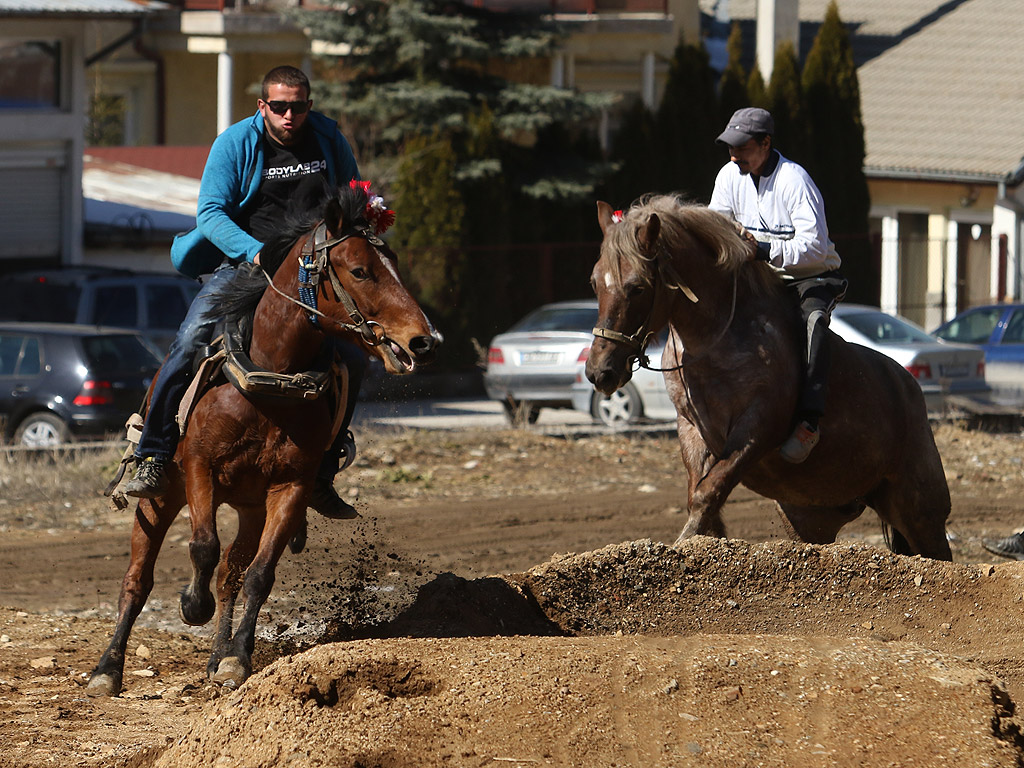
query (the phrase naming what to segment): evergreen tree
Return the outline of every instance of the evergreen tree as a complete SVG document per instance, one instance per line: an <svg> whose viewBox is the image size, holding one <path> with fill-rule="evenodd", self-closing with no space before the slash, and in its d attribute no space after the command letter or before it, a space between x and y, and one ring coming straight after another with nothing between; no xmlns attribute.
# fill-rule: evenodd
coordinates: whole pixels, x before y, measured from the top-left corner
<svg viewBox="0 0 1024 768"><path fill-rule="evenodd" d="M767 109L772 113L775 125L774 144L784 155L802 164L806 138L803 110L803 98L799 68L794 46L788 41L781 44L776 51L771 79L766 93Z"/></svg>
<svg viewBox="0 0 1024 768"><path fill-rule="evenodd" d="M625 208L643 194L655 190L659 182L662 151L658 143L654 114L638 99L624 115L621 125L613 138L610 155L617 168L599 194L615 208Z"/></svg>
<svg viewBox="0 0 1024 768"><path fill-rule="evenodd" d="M759 68L755 65L751 71L747 81L748 106L768 108L768 100L765 82Z"/></svg>
<svg viewBox="0 0 1024 768"><path fill-rule="evenodd" d="M830 233L843 260L843 270L850 282L849 299L877 304L878 290L869 259L868 221L870 201L864 169L865 149L858 80L848 33L840 19L836 1L832 0L804 66L803 79L809 140L805 166L823 194Z"/></svg>
<svg viewBox="0 0 1024 768"><path fill-rule="evenodd" d="M395 224L391 231L390 242L398 254L401 268L419 302L429 308L429 313L447 334L460 339L458 313L452 311L460 305L462 287L458 275L462 273L461 254L462 225L465 212L461 194L450 182L454 175L455 155L451 145L439 130L428 136L416 136L407 141L398 166L397 181L392 185L393 197L391 202L397 213Z"/></svg>
<svg viewBox="0 0 1024 768"><path fill-rule="evenodd" d="M720 106L720 117L719 124L725 126L732 115L736 110L750 105L747 87L748 76L742 65L743 45L741 28L738 22L733 22L727 43L728 63L721 76L719 96Z"/></svg>
<svg viewBox="0 0 1024 768"><path fill-rule="evenodd" d="M714 76L704 44L691 45L681 41L677 47L671 62L663 98L656 117L657 145L662 155L659 174L654 191L665 192L678 191L704 203L709 200L721 159L715 149L714 140L721 131Z"/></svg>
<svg viewBox="0 0 1024 768"><path fill-rule="evenodd" d="M492 112L495 129L503 142L531 142L538 132L552 125L573 126L595 124L598 111L612 103L609 94L582 94L566 89L515 82L500 75L516 60L550 54L561 35L557 27L537 14L486 9L447 0L328 0L327 9L292 11L292 15L317 39L330 43L341 53L320 62L322 87L318 83L318 106L342 118L348 134L357 146L359 157L397 156L408 136L429 135L435 130L448 133L456 144L468 129L470 117L485 107ZM519 169L523 191L541 194L579 194L577 184L559 185L560 178L543 168ZM468 162L500 161L498 154L488 158L476 157ZM458 172L464 171L460 157Z"/></svg>

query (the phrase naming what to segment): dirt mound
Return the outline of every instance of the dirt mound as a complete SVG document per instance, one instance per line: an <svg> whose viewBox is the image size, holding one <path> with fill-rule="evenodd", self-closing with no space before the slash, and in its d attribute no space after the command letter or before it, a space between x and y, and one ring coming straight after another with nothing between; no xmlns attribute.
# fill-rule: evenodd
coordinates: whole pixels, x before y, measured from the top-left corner
<svg viewBox="0 0 1024 768"><path fill-rule="evenodd" d="M696 538L678 549L644 540L556 558L522 575L473 580L442 576L422 588L415 603L375 633L378 638L326 645L274 662L234 693L208 705L155 764L185 768L213 765L406 766L541 764L569 766L750 765L807 766L958 762L967 754L973 764L1018 766L1023 747L1011 697L991 668L1012 655L1001 644L1020 636L1021 565L963 565L900 557L859 545L818 546ZM568 636L512 636L518 632ZM465 637L476 632L505 637ZM999 625L998 638L984 629Z"/></svg>

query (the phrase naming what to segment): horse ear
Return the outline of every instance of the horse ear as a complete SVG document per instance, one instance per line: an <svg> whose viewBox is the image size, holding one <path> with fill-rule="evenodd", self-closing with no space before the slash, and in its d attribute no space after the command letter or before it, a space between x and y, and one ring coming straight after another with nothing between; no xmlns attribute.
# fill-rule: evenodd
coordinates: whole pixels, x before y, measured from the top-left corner
<svg viewBox="0 0 1024 768"><path fill-rule="evenodd" d="M324 220L327 227L328 231L332 237L337 236L343 228L343 214L341 206L337 198L333 196L327 203L324 208Z"/></svg>
<svg viewBox="0 0 1024 768"><path fill-rule="evenodd" d="M607 228L613 223L612 219L613 211L612 206L603 201L597 201L598 217L598 221L603 234L607 234Z"/></svg>
<svg viewBox="0 0 1024 768"><path fill-rule="evenodd" d="M638 232L638 238L642 248L645 253L650 253L653 249L660 232L660 219L655 213L651 213L644 225L641 226Z"/></svg>

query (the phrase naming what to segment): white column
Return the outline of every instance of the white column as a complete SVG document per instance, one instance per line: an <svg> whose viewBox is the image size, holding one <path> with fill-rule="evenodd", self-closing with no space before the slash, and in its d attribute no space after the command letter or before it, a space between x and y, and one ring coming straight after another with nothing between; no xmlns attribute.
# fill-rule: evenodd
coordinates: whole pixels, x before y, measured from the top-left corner
<svg viewBox="0 0 1024 768"><path fill-rule="evenodd" d="M883 216L882 221L882 243L880 301L882 311L892 314L898 313L899 281L899 234L898 219L894 216Z"/></svg>
<svg viewBox="0 0 1024 768"><path fill-rule="evenodd" d="M656 61L654 52L647 52L644 56L642 63L642 87L641 92L644 105L649 109L653 110L657 107L656 100L656 92L655 65Z"/></svg>
<svg viewBox="0 0 1024 768"><path fill-rule="evenodd" d="M217 133L220 134L232 124L233 106L233 61L231 53L225 50L218 54L217 103Z"/></svg>
<svg viewBox="0 0 1024 768"><path fill-rule="evenodd" d="M942 321L952 318L957 312L957 273L958 251L958 224L951 220L947 224L944 285L945 299L943 310L944 315Z"/></svg>
<svg viewBox="0 0 1024 768"><path fill-rule="evenodd" d="M757 0L756 33L756 62L766 85L770 80L774 64L775 53L779 43L786 41L791 41L799 56L799 17L798 0Z"/></svg>
<svg viewBox="0 0 1024 768"><path fill-rule="evenodd" d="M565 54L557 53L552 57L551 64L551 85L556 88L565 88Z"/></svg>

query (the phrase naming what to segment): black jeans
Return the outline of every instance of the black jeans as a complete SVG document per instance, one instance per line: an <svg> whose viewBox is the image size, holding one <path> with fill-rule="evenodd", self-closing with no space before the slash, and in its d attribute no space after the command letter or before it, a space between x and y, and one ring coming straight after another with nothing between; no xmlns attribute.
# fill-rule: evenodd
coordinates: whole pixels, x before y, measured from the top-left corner
<svg viewBox="0 0 1024 768"><path fill-rule="evenodd" d="M798 418L812 421L814 425L824 412L831 352L825 338L832 311L845 294L849 283L837 269L817 276L787 281L787 287L796 295L804 332L805 351L802 383L798 404Z"/></svg>

